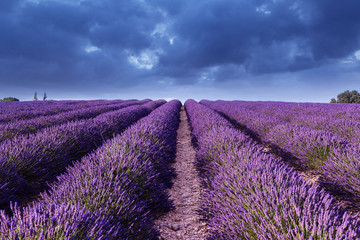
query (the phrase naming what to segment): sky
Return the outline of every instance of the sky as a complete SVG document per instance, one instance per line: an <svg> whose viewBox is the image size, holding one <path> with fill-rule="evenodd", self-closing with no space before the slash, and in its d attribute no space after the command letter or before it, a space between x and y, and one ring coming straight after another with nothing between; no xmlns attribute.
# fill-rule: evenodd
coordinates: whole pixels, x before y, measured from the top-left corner
<svg viewBox="0 0 360 240"><path fill-rule="evenodd" d="M152 99L211 99L237 99L253 101L327 102L345 90L360 90L360 0L337 1L333 0L106 0L0 0L0 97L15 97L25 101L32 100L35 91L40 99L45 91L49 99Z"/></svg>

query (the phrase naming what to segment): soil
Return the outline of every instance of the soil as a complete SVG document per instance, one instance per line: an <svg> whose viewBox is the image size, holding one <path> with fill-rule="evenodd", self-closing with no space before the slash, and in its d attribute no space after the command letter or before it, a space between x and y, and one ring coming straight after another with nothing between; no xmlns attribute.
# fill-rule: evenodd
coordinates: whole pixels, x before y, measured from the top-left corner
<svg viewBox="0 0 360 240"><path fill-rule="evenodd" d="M195 164L195 157L196 151L193 147L191 141L191 134L187 114L182 106L180 114L180 124L177 133L177 150L175 162L173 166L176 170L177 176L174 180L172 188L169 191L170 199L172 199L174 203L175 209L171 211L157 220L156 224L161 234L159 239L174 240L180 239L193 240L199 240L206 239L208 233L206 223L202 221L202 217L199 213L201 198L201 188L200 179Z"/></svg>

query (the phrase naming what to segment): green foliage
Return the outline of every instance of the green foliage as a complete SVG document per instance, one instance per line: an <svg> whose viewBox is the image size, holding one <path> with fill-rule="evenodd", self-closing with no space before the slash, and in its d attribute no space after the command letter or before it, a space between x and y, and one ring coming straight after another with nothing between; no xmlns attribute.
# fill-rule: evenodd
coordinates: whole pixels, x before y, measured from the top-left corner
<svg viewBox="0 0 360 240"><path fill-rule="evenodd" d="M4 99L0 100L2 102L6 102L19 101L19 99L12 97L5 97L7 98L2 98Z"/></svg>
<svg viewBox="0 0 360 240"><path fill-rule="evenodd" d="M347 90L337 95L337 102L333 97L330 102L333 103L360 103L360 94L356 90L352 90L352 91Z"/></svg>

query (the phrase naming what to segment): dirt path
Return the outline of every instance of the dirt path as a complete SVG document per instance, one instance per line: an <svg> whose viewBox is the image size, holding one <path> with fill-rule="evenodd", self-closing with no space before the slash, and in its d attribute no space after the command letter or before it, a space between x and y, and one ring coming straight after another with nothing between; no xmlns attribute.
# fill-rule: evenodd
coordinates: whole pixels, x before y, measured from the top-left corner
<svg viewBox="0 0 360 240"><path fill-rule="evenodd" d="M181 122L177 131L177 150L175 162L173 166L176 170L178 176L173 180L175 185L169 190L170 198L174 201L175 209L157 220L156 223L161 233L160 239L173 240L179 239L190 240L201 240L206 239L207 234L207 230L204 222L200 221L201 216L197 212L200 207L200 194L201 196L200 180L197 174L196 168L194 164L196 151L194 149L191 143L190 129L186 112L182 106L180 114L180 118Z"/></svg>

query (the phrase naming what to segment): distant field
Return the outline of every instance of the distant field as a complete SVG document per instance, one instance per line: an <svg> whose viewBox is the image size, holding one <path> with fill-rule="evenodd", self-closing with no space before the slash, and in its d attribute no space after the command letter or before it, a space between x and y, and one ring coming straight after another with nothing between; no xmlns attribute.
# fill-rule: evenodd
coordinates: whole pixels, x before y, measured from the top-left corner
<svg viewBox="0 0 360 240"><path fill-rule="evenodd" d="M360 104L334 104L267 102L187 100L182 109L180 100L121 100L17 102L0 103L0 239L163 239L164 230L170 240L173 236L200 236L193 239L204 239L205 233L209 239L360 239L360 221L357 215L360 209ZM164 223L170 221L172 211L178 207L170 197L168 191L177 180L176 171L173 164L180 151L192 150L177 147L179 143L177 131L180 122L189 121L190 131L181 137L191 139L197 157L190 161L196 167L201 188L201 198L182 193L176 194L199 202L200 209L192 214L200 214L203 224L195 228L180 222L165 228L159 227L157 219L165 217ZM180 121L180 111L187 116ZM193 177L187 181L195 181Z"/></svg>

